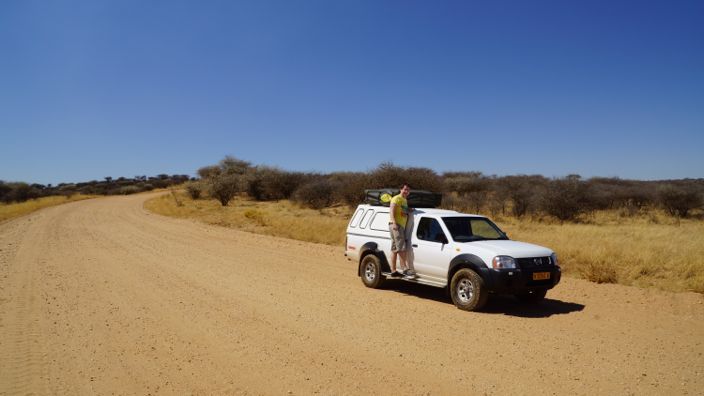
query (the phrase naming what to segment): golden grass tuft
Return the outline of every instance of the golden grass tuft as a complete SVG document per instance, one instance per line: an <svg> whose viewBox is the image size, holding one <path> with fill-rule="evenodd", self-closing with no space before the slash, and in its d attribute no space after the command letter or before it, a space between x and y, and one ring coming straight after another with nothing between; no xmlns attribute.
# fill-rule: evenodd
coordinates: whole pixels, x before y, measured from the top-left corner
<svg viewBox="0 0 704 396"><path fill-rule="evenodd" d="M581 223L560 223L549 219L531 218L518 219L510 217L495 219L498 225L514 239L546 246L556 251L564 273L600 283L615 283L675 291L690 291L704 293L704 221L689 219L674 219L659 211L652 211L633 217L625 217L616 210L595 214L581 219ZM259 202L239 197L235 199L226 207L221 207L217 201L209 199L193 200L182 192L176 199L170 193L147 201L145 207L154 212L168 216L196 219L207 223L236 228L247 231L331 245L343 246L346 226L353 209L344 206L315 210L301 207L289 201ZM177 206L177 200L183 205Z"/></svg>
<svg viewBox="0 0 704 396"><path fill-rule="evenodd" d="M586 263L586 264L578 267L578 272L583 278L596 283L617 283L618 279L616 271L609 263L602 261L592 261Z"/></svg>
<svg viewBox="0 0 704 396"><path fill-rule="evenodd" d="M51 196L34 199L19 203L14 203L8 204L0 203L0 221L7 220L25 215L46 207L54 206L66 203L88 199L96 197L97 196L89 195L76 194L71 196Z"/></svg>
<svg viewBox="0 0 704 396"><path fill-rule="evenodd" d="M176 193L183 206L177 206L177 200L170 194L157 197L147 201L144 205L147 209L159 214L175 217L195 219L206 223L235 228L251 232L331 245L343 245L345 236L345 229L352 210L346 207L338 207L316 210L302 207L289 201L259 202L240 197L234 198L227 207L222 207L216 200L210 199L193 200L184 193Z"/></svg>

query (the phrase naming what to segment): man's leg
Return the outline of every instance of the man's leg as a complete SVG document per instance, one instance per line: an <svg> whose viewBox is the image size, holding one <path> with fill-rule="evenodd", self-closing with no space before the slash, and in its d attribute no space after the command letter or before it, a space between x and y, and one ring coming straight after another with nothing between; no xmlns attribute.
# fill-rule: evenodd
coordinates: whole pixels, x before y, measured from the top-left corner
<svg viewBox="0 0 704 396"><path fill-rule="evenodd" d="M391 258L390 269L392 274L396 272L396 268L397 256L398 255L396 251L392 250L391 253Z"/></svg>
<svg viewBox="0 0 704 396"><path fill-rule="evenodd" d="M408 269L406 259L406 251L404 250L405 251L400 251L399 250L398 255L400 258L400 263L401 271L406 271L404 270Z"/></svg>

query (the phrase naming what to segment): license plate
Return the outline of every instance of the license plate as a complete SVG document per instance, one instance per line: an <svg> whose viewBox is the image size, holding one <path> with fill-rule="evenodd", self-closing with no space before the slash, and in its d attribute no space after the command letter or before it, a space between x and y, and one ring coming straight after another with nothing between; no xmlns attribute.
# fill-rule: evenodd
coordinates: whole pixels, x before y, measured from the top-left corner
<svg viewBox="0 0 704 396"><path fill-rule="evenodd" d="M545 280L550 279L550 272L537 272L533 273L533 280Z"/></svg>

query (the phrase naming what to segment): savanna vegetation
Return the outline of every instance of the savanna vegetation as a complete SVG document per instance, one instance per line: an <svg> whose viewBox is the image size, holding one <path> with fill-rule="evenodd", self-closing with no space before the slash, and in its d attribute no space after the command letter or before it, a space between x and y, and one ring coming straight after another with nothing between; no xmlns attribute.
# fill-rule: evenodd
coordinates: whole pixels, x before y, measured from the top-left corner
<svg viewBox="0 0 704 396"><path fill-rule="evenodd" d="M250 231L333 245L343 245L346 224L353 207L364 199L364 189L394 187L408 182L413 188L443 192L443 206L449 209L490 215L513 238L548 246L557 251L566 273L596 282L658 287L667 290L704 292L704 213L702 206L704 179L641 181L606 178L584 179L577 175L551 179L538 175L488 176L478 172L448 172L439 174L428 168L404 167L385 162L368 172L339 172L327 174L293 172L227 157L218 163L198 170L199 178L187 183L184 191L157 198L147 203L148 208L158 213L179 217L194 218L210 223L234 227Z"/></svg>
<svg viewBox="0 0 704 396"><path fill-rule="evenodd" d="M57 205L64 203L96 197L102 195L127 195L182 184L191 178L186 175L170 175L162 174L155 177L139 176L132 178L120 177L116 179L107 176L101 181L94 181L75 183L62 183L55 186L51 185L33 184L22 182L7 182L0 180L0 221L24 215L45 207Z"/></svg>
<svg viewBox="0 0 704 396"><path fill-rule="evenodd" d="M30 200L44 197L57 196L71 197L76 194L89 195L125 195L178 185L190 180L189 175L173 175L161 174L155 177L139 176L132 178L121 177L117 178L107 177L100 181L95 180L86 182L70 183L62 183L55 185L30 184L23 182L7 182L0 180L0 202L5 204L20 203Z"/></svg>
<svg viewBox="0 0 704 396"><path fill-rule="evenodd" d="M75 201L83 200L95 197L94 195L74 194L70 196L50 196L27 200L23 202L9 203L0 203L0 221L6 220L25 215L40 209L47 207Z"/></svg>

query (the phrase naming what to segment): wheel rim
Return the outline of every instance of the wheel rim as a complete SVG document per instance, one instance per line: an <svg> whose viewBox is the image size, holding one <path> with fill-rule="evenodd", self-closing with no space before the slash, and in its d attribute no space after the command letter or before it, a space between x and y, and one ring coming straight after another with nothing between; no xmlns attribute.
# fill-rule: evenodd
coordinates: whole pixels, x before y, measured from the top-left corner
<svg viewBox="0 0 704 396"><path fill-rule="evenodd" d="M373 262L368 262L365 267L364 274L365 272L365 278L370 282L374 281L376 277L376 268Z"/></svg>
<svg viewBox="0 0 704 396"><path fill-rule="evenodd" d="M459 280L456 290L458 299L461 303L465 304L470 302L474 294L474 286L470 280L466 278Z"/></svg>

